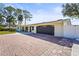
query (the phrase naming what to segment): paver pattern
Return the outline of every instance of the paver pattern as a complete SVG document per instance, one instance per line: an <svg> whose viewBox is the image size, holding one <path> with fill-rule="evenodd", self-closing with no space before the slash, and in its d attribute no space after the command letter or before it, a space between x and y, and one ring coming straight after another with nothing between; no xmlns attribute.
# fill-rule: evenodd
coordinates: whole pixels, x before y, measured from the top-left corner
<svg viewBox="0 0 79 59"><path fill-rule="evenodd" d="M14 34L2 35L0 35L0 56L70 56L71 54L71 48L69 47L64 46L51 42L48 41L44 39L31 36L32 35L26 35L18 33ZM48 36L34 35L35 36L39 36L45 38Z"/></svg>

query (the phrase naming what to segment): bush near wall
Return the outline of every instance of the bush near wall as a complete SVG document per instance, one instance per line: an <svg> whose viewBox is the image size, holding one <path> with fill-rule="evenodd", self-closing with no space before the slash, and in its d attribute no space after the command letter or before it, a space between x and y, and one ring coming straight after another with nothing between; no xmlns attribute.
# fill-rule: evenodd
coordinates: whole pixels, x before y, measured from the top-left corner
<svg viewBox="0 0 79 59"><path fill-rule="evenodd" d="M2 26L0 26L0 31L3 31L4 29L4 27Z"/></svg>
<svg viewBox="0 0 79 59"><path fill-rule="evenodd" d="M16 29L12 28L6 28L2 26L0 26L0 31L16 31Z"/></svg>
<svg viewBox="0 0 79 59"><path fill-rule="evenodd" d="M10 29L7 30L11 31L16 31L16 29L10 28Z"/></svg>

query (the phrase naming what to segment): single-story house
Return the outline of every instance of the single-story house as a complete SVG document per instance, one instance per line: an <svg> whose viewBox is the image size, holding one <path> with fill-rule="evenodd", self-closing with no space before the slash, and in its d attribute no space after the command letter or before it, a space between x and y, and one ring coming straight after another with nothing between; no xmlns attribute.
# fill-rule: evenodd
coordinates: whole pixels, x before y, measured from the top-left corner
<svg viewBox="0 0 79 59"><path fill-rule="evenodd" d="M72 25L70 20L68 19L66 19L62 20L64 19L59 19L59 20L48 22L39 23L26 25L26 31L35 33L39 33L46 34L54 36L61 37L74 38L79 38L79 25ZM24 24L22 27L21 25L21 30L25 29L24 28Z"/></svg>

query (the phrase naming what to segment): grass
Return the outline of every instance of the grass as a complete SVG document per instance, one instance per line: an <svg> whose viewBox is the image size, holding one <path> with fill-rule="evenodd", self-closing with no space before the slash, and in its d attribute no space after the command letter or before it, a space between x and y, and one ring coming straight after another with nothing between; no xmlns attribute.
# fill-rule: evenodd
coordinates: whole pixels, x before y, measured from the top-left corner
<svg viewBox="0 0 79 59"><path fill-rule="evenodd" d="M12 31L0 31L0 35L9 34L17 33L14 31L10 32Z"/></svg>

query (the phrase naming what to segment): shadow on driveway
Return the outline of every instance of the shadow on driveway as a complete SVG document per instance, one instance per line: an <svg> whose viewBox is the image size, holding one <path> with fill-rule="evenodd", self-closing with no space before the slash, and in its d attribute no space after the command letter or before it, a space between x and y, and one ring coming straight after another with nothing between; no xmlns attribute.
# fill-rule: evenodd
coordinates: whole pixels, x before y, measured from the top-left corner
<svg viewBox="0 0 79 59"><path fill-rule="evenodd" d="M61 37L56 37L51 35L41 34L35 33L37 34L33 33L28 32L30 33L26 32L19 32L25 35L27 35L37 38L41 38L39 39L43 40L57 44L63 46L67 47L72 48L73 44L79 44L79 41L78 41L74 39L65 38Z"/></svg>

